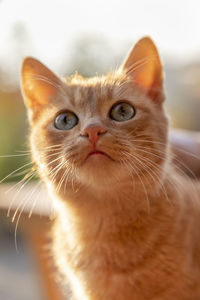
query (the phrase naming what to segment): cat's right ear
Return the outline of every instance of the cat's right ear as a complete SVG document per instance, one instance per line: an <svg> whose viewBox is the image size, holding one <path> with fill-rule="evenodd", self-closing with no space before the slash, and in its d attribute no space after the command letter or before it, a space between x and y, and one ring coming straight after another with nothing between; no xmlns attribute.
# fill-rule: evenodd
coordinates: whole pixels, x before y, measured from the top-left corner
<svg viewBox="0 0 200 300"><path fill-rule="evenodd" d="M39 61L31 57L26 57L23 62L21 72L21 80L22 90L24 98L25 104L29 110L31 110L32 114L33 114L42 108L46 104L50 103L57 95L59 91L59 88L62 84L60 79L50 70Z"/></svg>

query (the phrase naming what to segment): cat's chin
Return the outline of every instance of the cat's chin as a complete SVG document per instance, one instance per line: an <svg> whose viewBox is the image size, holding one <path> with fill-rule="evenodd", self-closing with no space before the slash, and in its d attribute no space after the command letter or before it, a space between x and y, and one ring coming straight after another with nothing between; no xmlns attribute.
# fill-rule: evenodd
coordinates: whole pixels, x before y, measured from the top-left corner
<svg viewBox="0 0 200 300"><path fill-rule="evenodd" d="M98 151L99 152L93 152L89 154L83 163L81 169L82 169L86 172L95 173L93 174L98 173L102 174L104 173L109 171L107 170L114 168L114 167L116 163L113 159L106 154L102 152Z"/></svg>
<svg viewBox="0 0 200 300"><path fill-rule="evenodd" d="M113 160L113 159L106 155L100 154L93 154L88 157L85 161L83 165L77 171L78 180L83 184L84 184L95 187L95 188L104 189L109 189L118 183L122 180L128 175L123 173L125 173L123 168L122 168L119 162Z"/></svg>

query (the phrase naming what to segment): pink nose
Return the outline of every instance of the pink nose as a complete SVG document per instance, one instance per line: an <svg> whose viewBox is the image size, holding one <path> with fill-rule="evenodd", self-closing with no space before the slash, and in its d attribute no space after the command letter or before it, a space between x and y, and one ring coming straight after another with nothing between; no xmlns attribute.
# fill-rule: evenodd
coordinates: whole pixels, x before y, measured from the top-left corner
<svg viewBox="0 0 200 300"><path fill-rule="evenodd" d="M91 143L96 144L97 141L100 135L104 134L106 132L101 126L97 125L90 125L84 129L83 132L83 136L87 137Z"/></svg>

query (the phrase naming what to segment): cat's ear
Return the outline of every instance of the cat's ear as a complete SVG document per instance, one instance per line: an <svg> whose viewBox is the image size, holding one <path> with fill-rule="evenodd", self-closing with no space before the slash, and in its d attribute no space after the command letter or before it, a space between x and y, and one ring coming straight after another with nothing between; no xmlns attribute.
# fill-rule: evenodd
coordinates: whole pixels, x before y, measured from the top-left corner
<svg viewBox="0 0 200 300"><path fill-rule="evenodd" d="M160 58L156 47L153 41L149 37L145 37L138 41L138 42L133 48L129 54L122 67L125 72L132 77L134 83L141 87L149 96L151 98L156 102L161 102L164 100L163 91L163 70Z"/></svg>
<svg viewBox="0 0 200 300"><path fill-rule="evenodd" d="M51 71L39 61L31 57L26 57L23 62L21 72L21 79L22 89L26 107L34 112L38 110L44 105L50 102L55 98L58 93L59 86L61 86L61 80Z"/></svg>

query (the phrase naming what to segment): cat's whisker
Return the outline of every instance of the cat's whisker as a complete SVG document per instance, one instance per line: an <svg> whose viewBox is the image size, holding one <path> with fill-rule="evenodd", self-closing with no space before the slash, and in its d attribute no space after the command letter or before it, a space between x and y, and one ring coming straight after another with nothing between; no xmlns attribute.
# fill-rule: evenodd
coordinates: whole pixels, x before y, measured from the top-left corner
<svg viewBox="0 0 200 300"><path fill-rule="evenodd" d="M136 174L140 181L142 185L145 195L147 203L148 212L150 212L150 203L148 195L144 182L143 182L141 177L139 173L135 168L137 167L137 169L139 168L135 165L133 165L133 162L129 160L130 159L127 159L126 163L132 168L135 173L136 171ZM125 151L124 154L127 158L130 158L129 157ZM140 170L140 168L138 169L141 171L143 178L144 176L144 175L142 171L143 170Z"/></svg>
<svg viewBox="0 0 200 300"><path fill-rule="evenodd" d="M66 192L66 188L69 177L70 173L72 173L72 170L71 169L73 168L69 167L68 172L66 175L64 187L64 195Z"/></svg>
<svg viewBox="0 0 200 300"><path fill-rule="evenodd" d="M61 150L60 148L56 148L54 149L44 150L39 152L39 156L47 158L46 157L48 156L49 156L49 157L63 152ZM60 152L57 152L58 151Z"/></svg>
<svg viewBox="0 0 200 300"><path fill-rule="evenodd" d="M36 174L36 170L33 168L29 169L30 171L27 173L26 174L22 179L14 184L7 190L6 190L5 194L9 193L10 192L14 189L19 185L25 181L34 173ZM27 169L26 171L28 171Z"/></svg>
<svg viewBox="0 0 200 300"><path fill-rule="evenodd" d="M138 158L146 163L146 165L145 165L149 170L149 172L146 170L153 180L155 184L156 183L155 179L152 175L151 173L155 174L154 175L157 179L160 185L164 195L167 201L169 202L169 198L166 191L165 187L161 179L162 177L161 175L163 171L163 169L156 164L156 163L151 160L150 160L145 157L138 155L138 153L136 154L134 154L134 159L136 155ZM152 167L153 167L157 170L158 174L151 168L148 166L147 163ZM144 168L144 166L142 165L140 166ZM140 160L140 165L141 163L141 161ZM167 180L171 181L170 179ZM174 184L173 181L172 184ZM159 176L160 173L160 178Z"/></svg>
<svg viewBox="0 0 200 300"><path fill-rule="evenodd" d="M132 138L133 133L137 132L138 127L135 127L130 133L125 135L125 137L122 137L120 133L119 134L118 130L114 130L113 128L113 134L111 131L111 135L115 138L119 139L120 142L122 140L127 141L131 136Z"/></svg>
<svg viewBox="0 0 200 300"><path fill-rule="evenodd" d="M71 180L73 192L74 190L74 182L73 184L74 176L73 177L74 169L74 163L72 163L69 165L67 165L67 160L66 158L66 162L62 162L62 164L57 166L59 167L58 168L52 179L52 182L54 182L57 174L58 174L58 173L62 168L66 168L66 169L62 175L62 177L61 177L57 186L56 190L58 193L62 185L64 180L65 180L65 176L67 176L67 169L70 175L71 172L71 176L72 180Z"/></svg>
<svg viewBox="0 0 200 300"><path fill-rule="evenodd" d="M195 154L181 148L177 146L173 145L173 149L174 148L183 153L187 154L187 155L197 159L198 160L200 160L200 156L195 155ZM162 145L165 147L166 147L166 143L158 141L150 140L145 140L135 139L134 141L134 139L130 141L135 142L143 142L155 144Z"/></svg>
<svg viewBox="0 0 200 300"><path fill-rule="evenodd" d="M15 201L19 193L23 188L26 184L25 182L29 180L30 176L31 178L31 179L36 175L36 171L33 171L29 170L31 171L27 173L20 181L13 185L12 185L10 189L9 189L5 192L6 194L10 192L21 184L21 186L16 192L10 203L8 209L7 214L8 218L10 216L10 212L12 208L13 204Z"/></svg>
<svg viewBox="0 0 200 300"><path fill-rule="evenodd" d="M187 174L187 173L183 171L183 169L178 166L176 164L174 165L175 169L177 169L180 174L182 174L182 176L188 179L189 182L190 180L191 186L196 193L196 185L195 185L193 180L191 180L191 179ZM182 185L183 183L181 180L180 184Z"/></svg>
<svg viewBox="0 0 200 300"><path fill-rule="evenodd" d="M126 162L127 166L128 164L130 168L134 171L140 182L144 191L145 196L147 205L147 210L149 214L150 212L150 203L148 195L147 190L144 183L143 183L142 179L140 175L137 171L136 168L138 169L137 166L134 165L133 167L133 163L129 163L131 162L127 160Z"/></svg>
<svg viewBox="0 0 200 300"><path fill-rule="evenodd" d="M63 156L64 155L59 155L61 156L57 157L49 162L47 164L46 162L46 167L50 167L49 166L57 161L62 160ZM61 151L62 152L57 152L53 154L51 154L45 157L48 161L49 156L50 157L53 156L64 153Z"/></svg>
<svg viewBox="0 0 200 300"><path fill-rule="evenodd" d="M62 159L63 155L58 156L60 157L57 157L54 159L48 162L47 165L48 166L57 161ZM49 155L45 157L47 161L48 161L50 157L59 155L59 154L63 154L63 152L61 151L56 153L50 154Z"/></svg>
<svg viewBox="0 0 200 300"><path fill-rule="evenodd" d="M180 164L186 170L187 170L189 174L191 174L192 177L197 180L197 178L193 171L182 161L178 160L174 155L171 155L172 159L176 162ZM153 144L157 144L167 146L165 145L167 144L156 141L147 140L143 140L137 139L139 140L130 140L135 143L136 142L140 141L141 142L148 142ZM166 152L160 149L153 149L154 152L158 152L164 154L165 156L165 157L161 157L163 160L166 156ZM183 151L184 153L189 155L197 159L200 159L200 158L193 154L186 151ZM146 151L147 147L143 146L135 146L134 144L136 150L137 148L141 150L143 147L144 151ZM152 155L159 157L158 155L151 152L151 156ZM184 171L184 176L188 177L186 173ZM168 157L170 154L171 153L167 153ZM149 149L152 151L152 149L151 148L147 148ZM178 150L179 150L178 146L177 149ZM177 167L176 164L175 167ZM183 174L183 169L182 172Z"/></svg>
<svg viewBox="0 0 200 300"><path fill-rule="evenodd" d="M138 126L135 127L135 128L128 133L126 138L132 137L134 133L135 134L137 132L138 128ZM138 134L134 135L134 137L142 136L140 135L142 134Z"/></svg>
<svg viewBox="0 0 200 300"><path fill-rule="evenodd" d="M61 161L49 174L49 175L51 178L52 183L53 185L56 179L57 174L61 171L59 170L63 170L61 169L65 166L65 162Z"/></svg>
<svg viewBox="0 0 200 300"><path fill-rule="evenodd" d="M16 198L20 192L29 181L37 174L37 170L32 170L34 171L31 171L27 174L26 175L22 180L18 182L14 185L8 190L5 192L7 193L14 189L15 188L22 183L23 183L19 189L16 193L11 202L10 203L8 210L7 216L11 215L10 214L10 212L12 208L12 206ZM54 160L49 162L47 165L47 166L51 164L60 159L60 157L59 157L55 159ZM57 154L59 153L55 153L55 155ZM16 213L18 212L17 210Z"/></svg>
<svg viewBox="0 0 200 300"><path fill-rule="evenodd" d="M63 146L63 144L61 143L59 144L54 144L49 146L45 146L45 149L48 149L55 148Z"/></svg>
<svg viewBox="0 0 200 300"><path fill-rule="evenodd" d="M44 158L50 157L58 154L62 153L62 151L56 152L57 151L61 149L50 149L52 150L48 150L40 151L38 154L39 157Z"/></svg>
<svg viewBox="0 0 200 300"><path fill-rule="evenodd" d="M33 194L33 191L35 191L35 187L39 186L37 185L40 184L40 181L38 182L37 183L31 191L30 193L30 189L25 196L19 204L15 210L15 211L12 217L12 223L14 222L18 212L22 206L23 207L24 207L24 203L27 204L29 199L30 199Z"/></svg>
<svg viewBox="0 0 200 300"><path fill-rule="evenodd" d="M30 166L30 165L35 163L32 162L30 162L18 168L10 173L2 179L0 180L0 184L6 180L8 178L14 174L16 174L16 172L26 167L26 166Z"/></svg>
<svg viewBox="0 0 200 300"><path fill-rule="evenodd" d="M66 168L62 175L60 180L57 186L56 190L59 194L59 192L64 181L66 175L68 171L68 168Z"/></svg>
<svg viewBox="0 0 200 300"><path fill-rule="evenodd" d="M155 172L146 164L144 164L141 160L141 158L137 155L135 154L133 155L129 153L125 153L128 154L131 158L132 159L133 159L137 161L142 169L145 170L145 171L151 178L156 185L156 183L155 179L152 174L153 173L155 177ZM146 178L148 177L145 178L148 183L149 187L152 188L152 186L151 182L148 181L150 180ZM138 169L140 169L139 167ZM160 183L160 180L159 181Z"/></svg>
<svg viewBox="0 0 200 300"><path fill-rule="evenodd" d="M61 146L56 146L58 147L51 147L47 148L45 147L44 149L40 149L39 152L40 153L46 153L58 150L61 150Z"/></svg>
<svg viewBox="0 0 200 300"><path fill-rule="evenodd" d="M133 193L135 190L135 182L133 174L128 167L127 170L130 176L132 184L133 189ZM123 157L123 151L120 151L121 155L120 162L120 164L124 166L124 165L126 161L127 160L125 160L121 157Z"/></svg>
<svg viewBox="0 0 200 300"><path fill-rule="evenodd" d="M149 172L147 168L146 169L146 165L143 164L137 156L135 153L134 155L128 152L124 152L125 155L130 157L132 159L136 160L147 173L151 176L152 176Z"/></svg>
<svg viewBox="0 0 200 300"><path fill-rule="evenodd" d="M50 163L49 161L47 165L49 168L49 166L51 167L53 166L50 166L52 163L57 162L55 161L60 161L59 164L54 167L54 165L52 171L51 169L49 175L51 175L51 172L57 169L60 164L64 164L65 162L63 158L63 154L62 152L60 156L55 158L55 159L50 161Z"/></svg>
<svg viewBox="0 0 200 300"><path fill-rule="evenodd" d="M71 185L72 183L72 189L75 193L74 182L74 176L72 176ZM74 164L72 164L72 172L71 170L72 174L74 174L75 170Z"/></svg>
<svg viewBox="0 0 200 300"><path fill-rule="evenodd" d="M165 155L162 156L148 151L145 149L149 149L152 150L151 148L147 148L142 146L138 146L136 147L134 148L136 149L138 149L142 152L144 152L153 156L156 157L163 159L166 159L166 155L170 155L168 154L166 154L166 152L162 150L158 149L153 149L153 151L154 151ZM174 161L178 163L185 168L192 177L197 180L197 178L193 171L182 161L181 160L176 158L176 157L173 156L175 155L171 155L171 157ZM189 178L188 175L187 177Z"/></svg>
<svg viewBox="0 0 200 300"><path fill-rule="evenodd" d="M162 175L163 169L151 160L145 157L145 158L137 153L138 154L134 154L139 158L146 163L146 167L150 170L150 173L153 173L156 178L157 178L158 182L156 182L154 177L153 176L153 180L155 184L159 183L160 186L167 201L169 202L169 197L168 197L166 189L164 184L162 180ZM151 167L156 168L157 172L154 171ZM151 166L150 168L149 165ZM157 173L158 171L158 175ZM159 176L160 174L160 178Z"/></svg>
<svg viewBox="0 0 200 300"><path fill-rule="evenodd" d="M28 218L31 218L33 211L37 203L38 198L39 200L40 194L38 193L37 197L35 197L31 208L29 213ZM42 184L41 180L39 183L38 181L38 185L37 188Z"/></svg>
<svg viewBox="0 0 200 300"><path fill-rule="evenodd" d="M60 170L65 166L65 162L62 161L63 156L62 158L62 156L60 157L55 159L54 161L59 160L61 160L61 161L56 167L51 170L50 169L49 175L51 178L52 183L53 185L56 179L56 177ZM51 162L47 165L49 165L53 162Z"/></svg>
<svg viewBox="0 0 200 300"><path fill-rule="evenodd" d="M54 169L50 170L49 174L49 178L50 177L53 184L54 184L55 181L54 181L56 178L57 173L62 169L63 163L64 162L60 162Z"/></svg>
<svg viewBox="0 0 200 300"><path fill-rule="evenodd" d="M22 153L29 153L31 156L31 150L16 150L16 152L20 154L20 153L24 154Z"/></svg>
<svg viewBox="0 0 200 300"><path fill-rule="evenodd" d="M155 171L151 168L150 168L148 164L150 164L150 166L155 168L160 173L161 170L158 167L157 169L157 165L152 163L152 161L151 161L145 157L142 156L137 153L134 153L134 155L131 154L131 158L132 157L138 161L138 163L142 164L143 168L145 169L152 179L153 179L154 183L156 183L154 176L153 178L151 172L155 175L155 174L158 176L156 176L160 183L160 179ZM145 163L143 166L142 161L146 162ZM160 175L161 177L161 174Z"/></svg>
<svg viewBox="0 0 200 300"><path fill-rule="evenodd" d="M16 154L4 155L0 155L0 158L6 158L19 157L31 155L29 153L25 153L23 154Z"/></svg>
<svg viewBox="0 0 200 300"><path fill-rule="evenodd" d="M53 157L63 153L63 151L59 151L59 152L52 153L47 155L42 155L41 157L45 158L47 160L51 157ZM60 157L59 156L59 158L60 158Z"/></svg>
<svg viewBox="0 0 200 300"><path fill-rule="evenodd" d="M12 206L17 197L20 192L35 175L36 174L35 172L37 171L33 172L28 178L27 177L25 182L24 182L16 193L11 202L10 203L7 215L9 217L11 209L12 209Z"/></svg>
<svg viewBox="0 0 200 300"><path fill-rule="evenodd" d="M148 158L145 157L145 160L149 161L150 164L155 166L153 167L156 168L159 172L159 168L162 174L163 171L163 168L157 164L153 161L148 159ZM179 194L180 192L177 188L177 187L174 183L170 178L166 179L172 184L177 191ZM184 171L182 171L182 174L189 179L190 179ZM141 155L141 159L144 159L143 155L142 157ZM176 164L175 167L176 168L177 168ZM178 169L180 169L179 166ZM149 154L151 154L150 152Z"/></svg>
<svg viewBox="0 0 200 300"><path fill-rule="evenodd" d="M19 172L18 173L11 176L9 177L11 178L15 178L25 174L28 174L26 173L32 169L29 168L23 171Z"/></svg>
<svg viewBox="0 0 200 300"><path fill-rule="evenodd" d="M167 144L167 142L163 142L159 140L154 140L156 139L152 140L143 138L144 139L135 139L135 137L139 137L137 135L136 136L132 136L132 139L129 141L134 142L139 142L146 143L144 142L155 144L163 145L165 148ZM143 135L142 133L141 136L145 137L144 133Z"/></svg>
<svg viewBox="0 0 200 300"><path fill-rule="evenodd" d="M75 172L75 168L73 171L73 169L70 165L68 168L68 170L64 179L65 184L64 185L64 191L66 191L67 181L68 183L69 177L70 175L70 178L72 178L72 180L73 180Z"/></svg>
<svg viewBox="0 0 200 300"><path fill-rule="evenodd" d="M23 212L27 204L30 200L36 190L41 183L42 182L38 182L34 188L32 189L31 193L28 194L28 197L24 198L24 199L23 203L18 206L13 216L12 221L13 223L15 220L15 218L19 210L20 209L19 216L18 214L17 220L15 226L15 230L14 234L15 238L15 247L17 252L20 252L18 251L17 238L17 231L20 219ZM21 207L21 210L20 208Z"/></svg>

